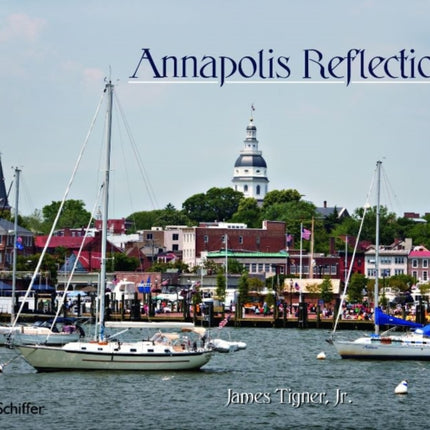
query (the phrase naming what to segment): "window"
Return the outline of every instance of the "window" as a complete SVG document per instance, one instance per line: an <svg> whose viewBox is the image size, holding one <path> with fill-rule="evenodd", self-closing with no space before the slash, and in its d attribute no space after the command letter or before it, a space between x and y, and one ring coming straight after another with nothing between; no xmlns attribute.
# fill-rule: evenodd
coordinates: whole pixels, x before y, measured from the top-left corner
<svg viewBox="0 0 430 430"><path fill-rule="evenodd" d="M257 185L256 190L256 194L259 195L260 195L260 185Z"/></svg>
<svg viewBox="0 0 430 430"><path fill-rule="evenodd" d="M428 261L427 259L423 259L422 262L422 267L424 268L428 268Z"/></svg>
<svg viewBox="0 0 430 430"><path fill-rule="evenodd" d="M418 266L418 261L417 259L413 259L412 262L412 266L413 268L417 268Z"/></svg>
<svg viewBox="0 0 430 430"><path fill-rule="evenodd" d="M252 273L256 273L257 271L257 265L256 263L252 263L251 267L251 271Z"/></svg>
<svg viewBox="0 0 430 430"><path fill-rule="evenodd" d="M244 192L247 192L248 190L248 185L244 185Z"/></svg>
<svg viewBox="0 0 430 430"><path fill-rule="evenodd" d="M179 249L179 245L177 244L173 244L172 247L172 251L178 251Z"/></svg>
<svg viewBox="0 0 430 430"><path fill-rule="evenodd" d="M149 240L152 240L153 238L153 237L152 233L147 233L146 237L148 241Z"/></svg>
<svg viewBox="0 0 430 430"><path fill-rule="evenodd" d="M179 239L179 234L177 233L173 233L172 236L172 240L174 241L178 241Z"/></svg>
<svg viewBox="0 0 430 430"><path fill-rule="evenodd" d="M239 236L239 244L243 244L243 236Z"/></svg>
<svg viewBox="0 0 430 430"><path fill-rule="evenodd" d="M423 271L422 274L422 280L424 281L428 281L428 273L427 271Z"/></svg>
<svg viewBox="0 0 430 430"><path fill-rule="evenodd" d="M208 235L204 235L204 242L206 245L209 241Z"/></svg>

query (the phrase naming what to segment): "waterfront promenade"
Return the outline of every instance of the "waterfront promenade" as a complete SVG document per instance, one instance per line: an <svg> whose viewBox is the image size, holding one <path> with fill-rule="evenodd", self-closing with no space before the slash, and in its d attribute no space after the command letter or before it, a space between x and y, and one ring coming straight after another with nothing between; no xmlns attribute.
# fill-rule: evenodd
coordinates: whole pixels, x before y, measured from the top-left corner
<svg viewBox="0 0 430 430"><path fill-rule="evenodd" d="M299 318L288 316L285 320L281 314L276 320L272 314L267 316L252 314L247 314L243 317L237 319L233 313L225 313L224 316L220 313L215 313L211 319L199 316L193 317L192 312L189 318L185 318L183 313L171 313L157 314L152 317L142 314L137 318L128 313L122 315L119 313L114 313L110 315L110 320L125 321L175 321L179 322L190 321L199 326L210 327L218 327L220 323L224 318L228 318L228 326L233 327L279 328L302 328L331 330L334 325L334 318L318 318L313 314L308 315L305 321L301 321ZM373 322L352 319L340 320L337 329L342 330L373 330ZM22 314L19 320L26 323L32 323L36 321L49 319L54 316L50 314ZM10 323L10 314L0 314L0 323ZM91 314L84 314L79 317L83 319L91 318ZM70 317L76 317L76 314L69 314Z"/></svg>

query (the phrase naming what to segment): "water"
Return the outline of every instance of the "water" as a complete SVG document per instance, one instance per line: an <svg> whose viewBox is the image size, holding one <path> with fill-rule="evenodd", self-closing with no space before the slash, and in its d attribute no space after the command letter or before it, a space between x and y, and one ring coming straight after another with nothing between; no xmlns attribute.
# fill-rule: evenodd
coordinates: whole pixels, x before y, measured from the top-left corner
<svg viewBox="0 0 430 430"><path fill-rule="evenodd" d="M325 340L329 333L323 330L232 328L225 327L222 332L233 339L247 342L248 349L231 354L216 354L202 370L197 372L117 372L67 372L43 374L36 373L20 359L9 364L0 376L0 427L6 429L131 429L145 428L167 430L222 428L243 430L264 429L402 429L423 426L427 417L430 363L398 361L388 362L342 360ZM409 391L407 395L394 395L394 388L403 379L408 379ZM12 351L0 348L0 361L5 362L11 357ZM40 414L24 413L25 402L30 402ZM342 337L355 338L363 332L339 332ZM320 361L315 357L323 350L328 358ZM241 396L243 404L231 403L227 406L229 399L237 400ZM298 392L304 401L300 406L295 402ZM6 414L12 404L15 408L13 414ZM315 393L312 401L306 397L307 393ZM336 397L341 401L335 407Z"/></svg>

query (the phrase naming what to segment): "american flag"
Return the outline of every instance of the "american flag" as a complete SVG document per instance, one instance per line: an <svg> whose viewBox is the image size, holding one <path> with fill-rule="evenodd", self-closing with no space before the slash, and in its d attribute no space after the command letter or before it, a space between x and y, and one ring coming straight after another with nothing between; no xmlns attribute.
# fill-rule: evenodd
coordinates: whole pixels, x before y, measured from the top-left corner
<svg viewBox="0 0 430 430"><path fill-rule="evenodd" d="M311 231L304 228L302 230L302 238L306 240L310 240L311 232Z"/></svg>

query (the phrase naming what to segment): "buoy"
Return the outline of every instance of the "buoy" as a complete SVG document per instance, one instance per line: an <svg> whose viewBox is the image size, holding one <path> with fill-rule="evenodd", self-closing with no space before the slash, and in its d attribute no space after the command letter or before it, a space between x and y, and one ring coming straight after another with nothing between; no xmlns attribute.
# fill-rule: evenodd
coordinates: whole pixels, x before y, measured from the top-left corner
<svg viewBox="0 0 430 430"><path fill-rule="evenodd" d="M321 352L317 355L317 359L322 360L324 360L326 357L326 355L323 351Z"/></svg>
<svg viewBox="0 0 430 430"><path fill-rule="evenodd" d="M408 384L407 380L403 380L396 386L395 391L394 389L395 394L407 394L408 390Z"/></svg>

